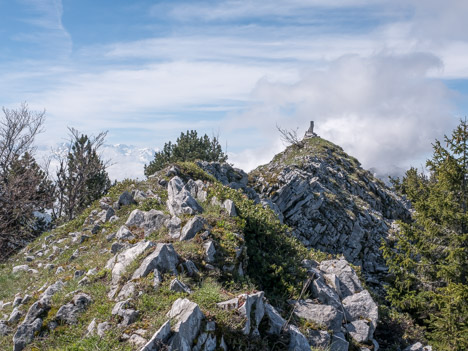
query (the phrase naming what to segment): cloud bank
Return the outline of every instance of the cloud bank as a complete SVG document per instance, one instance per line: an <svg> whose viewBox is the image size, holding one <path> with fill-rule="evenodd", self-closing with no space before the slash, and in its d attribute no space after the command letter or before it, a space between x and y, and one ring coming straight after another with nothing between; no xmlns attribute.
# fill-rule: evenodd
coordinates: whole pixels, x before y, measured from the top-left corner
<svg viewBox="0 0 468 351"><path fill-rule="evenodd" d="M453 117L454 107L452 103L454 92L450 91L443 83L429 77L433 72L442 69L442 62L431 54L418 54L398 55L380 54L369 57L362 57L355 55L344 56L334 61L324 70L311 69L303 71L300 79L293 84L285 84L264 80L259 82L253 93L254 104L242 114L233 116L229 120L229 124L234 130L238 126L255 128L266 137L270 136L269 142L276 143L279 136L275 129L275 124L292 129L299 127L301 135L308 127L308 121L314 120L319 135L341 146L349 153L359 159L365 168L376 167L380 173L390 173L397 168L405 168L425 158L430 148L430 142L449 132L458 121ZM253 163L251 159L244 159L247 154L259 154L250 150L234 162L249 169ZM263 159L272 157L278 148L262 151Z"/></svg>

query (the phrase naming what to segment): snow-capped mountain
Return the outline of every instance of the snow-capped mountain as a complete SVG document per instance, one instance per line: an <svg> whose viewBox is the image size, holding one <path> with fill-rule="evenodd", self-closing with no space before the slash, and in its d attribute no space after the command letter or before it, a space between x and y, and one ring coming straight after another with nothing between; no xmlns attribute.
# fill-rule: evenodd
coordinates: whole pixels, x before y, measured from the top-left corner
<svg viewBox="0 0 468 351"><path fill-rule="evenodd" d="M149 163L154 157L155 152L159 149L145 148L140 148L133 145L119 144L109 145L111 144L105 144L100 150L101 158L105 161L109 162L108 172L111 180L122 180L126 178L137 179L135 178L144 179L144 165ZM38 154L39 158L46 158L50 156L64 156L68 151L68 143L60 143L51 150L46 148L38 148ZM52 157L50 164L50 170L53 174L58 166L58 162L56 158Z"/></svg>

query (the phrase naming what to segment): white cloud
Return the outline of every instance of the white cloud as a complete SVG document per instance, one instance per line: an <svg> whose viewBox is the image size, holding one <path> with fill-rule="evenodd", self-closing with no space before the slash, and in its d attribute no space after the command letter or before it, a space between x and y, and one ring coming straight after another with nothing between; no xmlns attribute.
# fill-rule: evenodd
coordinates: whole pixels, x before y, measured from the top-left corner
<svg viewBox="0 0 468 351"><path fill-rule="evenodd" d="M407 168L411 163L424 157L431 148L430 143L448 133L457 121L453 118L452 93L441 82L427 77L430 72L439 68L441 64L436 57L426 54L415 54L400 56L380 54L367 58L353 55L341 57L324 70L311 70L304 73L300 80L293 84L278 83L265 80L259 83L254 93L254 98L259 102L242 114L230 118L229 123L232 128L238 126L255 128L270 136L270 140L278 140L278 133L274 131L276 123L283 127L294 129L300 127L301 133L307 129L309 120L314 120L319 135L343 147L347 152L356 157L368 168L375 167L381 172L391 172L397 167ZM254 163L256 152L249 152L253 159L243 161L247 164ZM273 148L269 153L271 158L274 153ZM266 155L261 153L263 160Z"/></svg>

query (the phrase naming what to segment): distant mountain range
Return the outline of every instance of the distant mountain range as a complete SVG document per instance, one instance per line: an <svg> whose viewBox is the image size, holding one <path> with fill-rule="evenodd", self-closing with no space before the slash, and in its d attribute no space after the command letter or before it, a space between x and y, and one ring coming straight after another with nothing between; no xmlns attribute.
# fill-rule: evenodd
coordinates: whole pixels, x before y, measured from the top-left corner
<svg viewBox="0 0 468 351"><path fill-rule="evenodd" d="M144 179L144 165L149 163L153 158L158 149L144 148L140 148L133 145L119 144L109 145L111 144L106 144L101 149L102 159L106 161L109 160L110 164L108 171L111 180L122 180L126 178L137 179L135 178ZM67 143L60 143L54 148L53 153L57 155L67 152L68 148ZM40 148L38 151L38 158L39 160L50 155L51 153L50 149ZM50 166L52 169L56 168L59 164L53 159Z"/></svg>

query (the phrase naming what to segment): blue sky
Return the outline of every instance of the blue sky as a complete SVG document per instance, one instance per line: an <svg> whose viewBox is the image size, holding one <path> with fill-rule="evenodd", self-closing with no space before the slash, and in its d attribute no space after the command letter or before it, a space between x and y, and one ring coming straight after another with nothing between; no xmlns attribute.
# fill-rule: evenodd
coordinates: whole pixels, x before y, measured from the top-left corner
<svg viewBox="0 0 468 351"><path fill-rule="evenodd" d="M430 151L432 141L450 132L460 118L468 113L468 23L464 17L468 10L468 1L349 0L231 1L0 0L0 106L14 108L26 100L32 109L47 110L46 131L38 139L39 146L47 149L66 138L68 125L90 134L109 129L108 142L155 148L161 147L187 129L197 129L200 133L218 134L236 165L248 169L265 162L283 148L275 125L305 131L310 120L315 120L318 133L360 159L365 167L387 172L404 169L411 165L419 166Z"/></svg>

